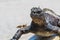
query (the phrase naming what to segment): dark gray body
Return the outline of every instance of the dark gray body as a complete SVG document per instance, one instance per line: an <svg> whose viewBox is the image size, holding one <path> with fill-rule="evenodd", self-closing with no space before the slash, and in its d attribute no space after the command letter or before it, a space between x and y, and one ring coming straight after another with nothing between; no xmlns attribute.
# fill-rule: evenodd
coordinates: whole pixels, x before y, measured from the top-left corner
<svg viewBox="0 0 60 40"><path fill-rule="evenodd" d="M22 34L25 34L30 32L36 34L38 37L34 40L51 40L56 36L52 36L54 35L59 36L60 32L60 22L59 24L60 20L60 19L57 18L52 15L51 15L47 13L41 12L44 11L39 9L39 8L34 9L35 8L31 8L33 9L31 13L30 15L32 19L31 25L30 25L27 27L23 29L19 29L16 33L11 40L18 40ZM39 21L34 20L37 19ZM37 9L37 10L36 11L36 9ZM40 22L40 20L41 20L41 21ZM38 24L38 22L39 22L39 23ZM38 32L39 32L39 33L38 34ZM42 33L43 33L43 34L42 35ZM47 36L47 34L48 34L48 35Z"/></svg>

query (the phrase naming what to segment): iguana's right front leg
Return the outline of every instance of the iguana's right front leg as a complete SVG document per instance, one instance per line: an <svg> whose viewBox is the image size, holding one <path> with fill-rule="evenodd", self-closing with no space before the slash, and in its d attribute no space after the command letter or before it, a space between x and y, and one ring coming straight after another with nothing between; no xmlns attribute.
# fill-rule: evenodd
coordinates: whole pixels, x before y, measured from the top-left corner
<svg viewBox="0 0 60 40"><path fill-rule="evenodd" d="M17 30L17 31L11 40L19 40L19 39L23 33L24 34L29 33L29 25L28 27Z"/></svg>

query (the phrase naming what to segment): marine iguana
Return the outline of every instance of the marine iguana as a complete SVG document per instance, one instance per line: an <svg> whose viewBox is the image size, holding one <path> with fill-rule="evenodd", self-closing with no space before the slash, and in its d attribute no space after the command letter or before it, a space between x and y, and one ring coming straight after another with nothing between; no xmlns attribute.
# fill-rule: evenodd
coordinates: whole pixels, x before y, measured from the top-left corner
<svg viewBox="0 0 60 40"><path fill-rule="evenodd" d="M29 33L30 32L35 34L41 37L43 37L39 39L39 40L52 40L53 38L51 37L55 34L59 35L60 33L60 21L59 16L58 16L51 10L46 8L42 10L42 9L37 7L33 7L31 10L31 14L30 15L32 19L32 21L30 25L29 26L25 25L21 25L17 27L22 29L20 29L18 30L11 40L18 40L21 36L23 34ZM48 13L45 13L46 9L48 12L49 10L57 16L57 17L54 16ZM21 28L22 26L23 28ZM38 39L35 39L37 40L38 40ZM46 39L44 39L44 38L45 38ZM50 38L52 39L49 39Z"/></svg>

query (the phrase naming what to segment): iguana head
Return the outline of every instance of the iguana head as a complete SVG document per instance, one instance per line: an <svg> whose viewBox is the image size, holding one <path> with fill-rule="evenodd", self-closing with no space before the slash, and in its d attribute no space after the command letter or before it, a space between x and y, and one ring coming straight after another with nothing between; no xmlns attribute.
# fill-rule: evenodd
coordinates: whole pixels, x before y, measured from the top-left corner
<svg viewBox="0 0 60 40"><path fill-rule="evenodd" d="M44 20L43 16L40 16L42 11L42 9L38 7L33 7L31 10L31 14L30 15L32 19L32 21L33 21L38 24L40 25L44 24L43 18Z"/></svg>
<svg viewBox="0 0 60 40"><path fill-rule="evenodd" d="M31 10L31 15L30 13L31 18L33 18L38 17L41 12L42 12L41 8L37 7L33 7Z"/></svg>

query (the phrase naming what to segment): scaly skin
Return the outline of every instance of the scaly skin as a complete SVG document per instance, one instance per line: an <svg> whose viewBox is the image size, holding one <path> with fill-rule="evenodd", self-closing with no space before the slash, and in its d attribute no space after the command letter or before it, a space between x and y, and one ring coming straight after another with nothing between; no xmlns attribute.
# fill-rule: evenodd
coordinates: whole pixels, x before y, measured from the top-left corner
<svg viewBox="0 0 60 40"><path fill-rule="evenodd" d="M60 34L60 19L48 13L45 13L46 10L50 11L49 10L53 13L53 11L49 9L46 9L46 8L42 10L40 8L34 7L31 9L31 14L30 15L32 19L31 25L28 26L24 25L21 26L21 25L17 27L22 29L20 29L18 30L11 40L18 40L21 36L23 34L29 33L30 32L35 34L39 36L40 36L39 39L40 40L49 40L53 40L55 36L53 38L53 35L57 35ZM22 26L23 28L21 28ZM38 40L38 39L35 39L37 40ZM55 15L56 15L56 14L55 13ZM45 38L46 39L44 39L44 38Z"/></svg>

